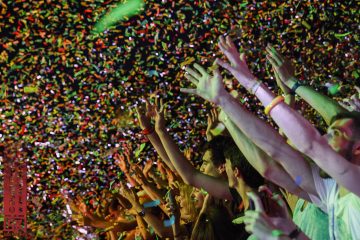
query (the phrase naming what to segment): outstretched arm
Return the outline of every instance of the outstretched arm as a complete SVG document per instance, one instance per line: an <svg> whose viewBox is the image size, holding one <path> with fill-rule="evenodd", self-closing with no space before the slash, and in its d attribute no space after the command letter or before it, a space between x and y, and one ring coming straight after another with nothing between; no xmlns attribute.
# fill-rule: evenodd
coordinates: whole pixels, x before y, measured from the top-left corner
<svg viewBox="0 0 360 240"><path fill-rule="evenodd" d="M322 116L328 126L331 124L331 120L337 115L344 112L348 111L343 107L336 101L316 91L312 87L301 85L296 89L296 93L308 103ZM274 71L278 74L282 82L290 88L293 88L298 81L295 77L292 71L290 71L290 66L289 61L285 58L271 46L269 44L266 50L268 54L267 58L273 66Z"/></svg>
<svg viewBox="0 0 360 240"><path fill-rule="evenodd" d="M165 122L163 114L163 108L157 113L156 118L155 128L167 153L175 168L185 183L198 188L203 188L210 194L218 198L227 199L231 200L232 198L226 181L204 174L194 168L181 152L178 147L165 128Z"/></svg>
<svg viewBox="0 0 360 240"><path fill-rule="evenodd" d="M230 133L238 147L252 166L265 178L271 181L281 187L285 189L289 192L298 196L304 199L310 200L306 192L304 192L284 169L284 168L275 161L256 145L231 121L232 120L227 118L226 114L222 111L220 114L220 120L226 127Z"/></svg>
<svg viewBox="0 0 360 240"><path fill-rule="evenodd" d="M146 136L149 140L161 158L170 169L174 171L174 167L170 161L162 144L159 137L152 126L151 125L151 118L154 117L155 111L155 106L151 105L147 99L145 99L146 103L146 108L144 111L143 107L136 107L136 111L139 119L141 129L142 129L145 134L146 132Z"/></svg>
<svg viewBox="0 0 360 240"><path fill-rule="evenodd" d="M187 68L188 73L187 78L198 86L196 89L182 89L183 92L193 93L219 105L239 129L268 155L273 159L282 165L285 170L290 174L294 181L301 179L298 183L301 188L307 192L316 195L314 184L310 167L304 159L301 154L288 145L284 139L280 136L278 132L269 125L242 107L240 102L231 96L224 88L222 82L222 78L218 69L214 71L214 76L210 76L203 67L197 66L200 73L196 73L193 69ZM249 79L250 73L243 74L240 72L240 78L248 81L247 88L251 88L254 83L254 76ZM241 64L240 68L245 68Z"/></svg>
<svg viewBox="0 0 360 240"><path fill-rule="evenodd" d="M331 176L341 185L360 196L360 185L357 184L360 174L360 167L351 163L332 149L328 144L326 139L319 133L315 127L297 112L284 103L281 102L275 105L270 112L271 116L289 139L297 148L301 152L308 156L321 168ZM221 65L232 72L238 81L249 90L256 81L252 74L250 72L245 62L239 58L235 59L236 63L241 65L241 68L235 68L226 63L221 62ZM255 94L265 107L270 105L276 97L264 84L260 84L255 93ZM227 55L236 55L237 51L230 39L228 39L228 46L221 50ZM230 102L225 95L223 102L224 101L226 105ZM234 113L234 120L235 119L242 116L235 117L236 113ZM298 168L298 172L303 171ZM302 177L302 181L307 180Z"/></svg>

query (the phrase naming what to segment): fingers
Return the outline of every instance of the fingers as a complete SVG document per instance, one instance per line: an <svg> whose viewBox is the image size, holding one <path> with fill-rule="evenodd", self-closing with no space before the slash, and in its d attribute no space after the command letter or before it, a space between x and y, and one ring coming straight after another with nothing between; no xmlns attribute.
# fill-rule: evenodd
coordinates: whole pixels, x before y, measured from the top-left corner
<svg viewBox="0 0 360 240"><path fill-rule="evenodd" d="M222 47L225 51L227 48L227 44L223 36L220 36L219 39L219 47Z"/></svg>
<svg viewBox="0 0 360 240"><path fill-rule="evenodd" d="M217 68L213 70L214 81L216 79L222 80L222 77L219 69L217 66Z"/></svg>
<svg viewBox="0 0 360 240"><path fill-rule="evenodd" d="M268 54L269 55L266 55L267 60L269 61L274 68L277 68L281 65L279 64L278 63L272 56Z"/></svg>
<svg viewBox="0 0 360 240"><path fill-rule="evenodd" d="M201 77L201 75L192 69L193 68L188 67L184 70L189 74L193 76L191 77L194 77L196 79L200 79Z"/></svg>
<svg viewBox="0 0 360 240"><path fill-rule="evenodd" d="M160 100L160 113L163 113L164 111L164 105L162 97Z"/></svg>
<svg viewBox="0 0 360 240"><path fill-rule="evenodd" d="M186 79L187 79L197 86L199 81L193 77L193 76L189 74L186 74L184 75Z"/></svg>
<svg viewBox="0 0 360 240"><path fill-rule="evenodd" d="M241 53L240 56L240 60L244 62L246 65L246 57L245 53Z"/></svg>
<svg viewBox="0 0 360 240"><path fill-rule="evenodd" d="M222 67L228 70L228 71L232 71L233 69L233 67L229 64L220 59L217 58L215 61L215 64L217 64Z"/></svg>
<svg viewBox="0 0 360 240"><path fill-rule="evenodd" d="M273 60L275 60L278 65L282 65L282 64L284 61L284 59L282 55L277 52L275 48L270 45L269 44L266 48L266 50Z"/></svg>
<svg viewBox="0 0 360 240"><path fill-rule="evenodd" d="M236 47L232 40L230 36L227 36L226 38L226 42L228 46L232 48L236 48Z"/></svg>
<svg viewBox="0 0 360 240"><path fill-rule="evenodd" d="M253 201L255 206L255 210L260 212L264 212L264 208L260 198L254 193L252 192L248 192L247 194L249 198Z"/></svg>
<svg viewBox="0 0 360 240"><path fill-rule="evenodd" d="M205 69L201 66L198 64L196 63L193 65L195 69L196 68L202 75L208 75L208 74Z"/></svg>
<svg viewBox="0 0 360 240"><path fill-rule="evenodd" d="M180 87L180 92L191 94L197 95L195 94L197 94L197 90L195 89L181 88Z"/></svg>

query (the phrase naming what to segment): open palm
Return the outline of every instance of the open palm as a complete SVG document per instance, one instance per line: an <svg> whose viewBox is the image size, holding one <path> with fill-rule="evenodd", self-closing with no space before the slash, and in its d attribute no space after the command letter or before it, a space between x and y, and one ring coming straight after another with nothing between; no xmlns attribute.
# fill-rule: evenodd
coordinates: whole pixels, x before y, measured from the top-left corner
<svg viewBox="0 0 360 240"><path fill-rule="evenodd" d="M186 73L185 77L194 84L196 85L196 89L181 88L181 91L186 93L195 94L213 103L218 104L220 97L225 91L222 81L222 77L218 69L213 70L213 75L211 76L203 67L198 64L194 64L195 70L189 67L186 68Z"/></svg>

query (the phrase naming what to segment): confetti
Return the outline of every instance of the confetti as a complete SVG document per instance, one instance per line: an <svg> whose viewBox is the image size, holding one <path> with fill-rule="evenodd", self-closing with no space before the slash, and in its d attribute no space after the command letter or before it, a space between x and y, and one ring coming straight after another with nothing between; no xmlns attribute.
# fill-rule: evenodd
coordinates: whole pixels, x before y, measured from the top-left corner
<svg viewBox="0 0 360 240"><path fill-rule="evenodd" d="M144 4L142 0L130 0L124 3L121 3L112 10L99 21L95 26L95 32L99 33L102 32L114 24L119 21L130 17L138 13L141 8L143 8Z"/></svg>
<svg viewBox="0 0 360 240"><path fill-rule="evenodd" d="M324 94L329 94L337 100L354 95L354 88L331 95L328 91L327 82L338 83L342 86L358 85L359 75L358 69L359 35L354 29L359 26L358 7L354 1L345 1L340 4L330 1L312 3L308 1L284 2L269 1L260 4L250 1L235 3L223 0L201 3L194 1L148 1L136 12L123 12L119 15L129 15L102 25L97 25L126 1L90 1L3 1L1 12L2 43L0 47L0 68L2 79L0 90L2 134L0 138L2 143L23 140L32 154L28 159L29 173L29 196L39 197L41 209L30 203L28 208L31 238L52 233L67 220L61 213L65 206L59 199L60 189L67 188L70 197L82 195L89 204L99 198L123 177L110 153L113 148L122 153L121 142L131 144L138 153L135 161L157 157L156 153L140 132L134 109L141 97L160 96L169 104L167 122L171 134L182 149L193 148L195 163L199 163L200 155L199 148L205 140L207 114L211 106L199 98L186 96L179 92L179 88L191 86L184 78L182 67L196 62L210 68L213 60L222 56L217 47L219 35L230 35L240 49L246 53L252 71L272 89L276 88L271 69L266 63L264 50L267 43L271 43L295 63L296 77ZM250 111L275 125L263 115L257 99L242 90L230 76L226 76L234 89L238 90L244 105ZM300 101L299 106L304 115L320 128L324 129L324 124L317 114ZM81 234L68 225L61 233L61 239L72 239ZM36 92L26 93L27 87L36 87ZM309 31L303 24L302 20L312 27Z"/></svg>

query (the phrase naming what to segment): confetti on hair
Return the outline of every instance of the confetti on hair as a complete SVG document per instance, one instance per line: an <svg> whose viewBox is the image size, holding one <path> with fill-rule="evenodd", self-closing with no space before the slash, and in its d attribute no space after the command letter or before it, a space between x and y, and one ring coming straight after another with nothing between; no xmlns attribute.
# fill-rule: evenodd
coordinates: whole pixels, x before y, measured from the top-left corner
<svg viewBox="0 0 360 240"><path fill-rule="evenodd" d="M172 215L168 220L164 220L163 223L165 227L169 227L173 225L174 224L176 219L174 215Z"/></svg>

